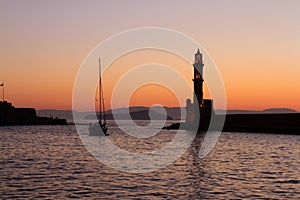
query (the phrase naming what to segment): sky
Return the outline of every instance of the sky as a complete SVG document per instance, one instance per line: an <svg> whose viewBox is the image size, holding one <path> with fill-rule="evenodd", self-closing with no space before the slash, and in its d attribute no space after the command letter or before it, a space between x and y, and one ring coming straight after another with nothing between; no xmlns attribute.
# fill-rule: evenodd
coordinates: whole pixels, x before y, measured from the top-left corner
<svg viewBox="0 0 300 200"><path fill-rule="evenodd" d="M199 0L166 0L162 1L154 0L150 1L130 0L84 0L0 0L0 80L5 82L5 98L18 107L34 107L38 109L72 109L72 92L75 79L81 64L95 46L111 36L130 29L145 27L159 27L171 29L184 33L200 43L217 66L223 80L226 93L227 109L244 109L259 110L275 107L279 108L286 107L300 111L300 83L299 79L300 69L300 0L253 0L249 1L231 0L224 1L218 0L203 1ZM185 99L175 99L174 94L166 88L155 85L147 86L140 88L130 97L130 105L144 105L149 106L156 103L168 106L177 106L179 101L185 101ZM108 109L112 85L109 77L105 79ZM135 56L129 56L127 64L134 62ZM156 95L153 91L159 91L161 95L156 98L150 98ZM186 63L187 69L184 73L193 72ZM127 104L121 101L116 106L121 107ZM120 69L111 67L112 74Z"/></svg>

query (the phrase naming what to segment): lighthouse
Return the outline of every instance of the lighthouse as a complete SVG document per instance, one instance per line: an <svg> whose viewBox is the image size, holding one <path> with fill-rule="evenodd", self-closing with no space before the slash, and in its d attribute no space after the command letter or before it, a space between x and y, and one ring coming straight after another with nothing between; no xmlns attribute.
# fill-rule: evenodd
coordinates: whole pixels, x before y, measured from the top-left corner
<svg viewBox="0 0 300 200"><path fill-rule="evenodd" d="M198 49L195 55L193 67L194 69L193 83L194 89L193 102L189 99L186 100L186 125L194 127L198 127L199 130L207 130L210 122L211 116L214 112L212 111L213 109L213 101L210 99L203 99L203 84L204 80L203 75L203 69L204 65L203 60L203 56L199 49Z"/></svg>
<svg viewBox="0 0 300 200"><path fill-rule="evenodd" d="M203 65L202 53L201 55L199 48L196 54L195 53L195 58L193 66L194 68L194 76L193 80L194 84L194 101L193 99L194 105L197 101L199 103L197 104L201 107L203 103L203 80L204 82L203 75L203 71L204 63Z"/></svg>

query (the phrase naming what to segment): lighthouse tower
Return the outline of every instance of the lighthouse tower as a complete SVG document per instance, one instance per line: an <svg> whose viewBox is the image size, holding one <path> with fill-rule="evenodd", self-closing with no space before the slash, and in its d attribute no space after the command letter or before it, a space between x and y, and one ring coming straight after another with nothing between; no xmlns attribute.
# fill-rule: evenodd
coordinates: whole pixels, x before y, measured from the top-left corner
<svg viewBox="0 0 300 200"><path fill-rule="evenodd" d="M203 75L203 69L204 63L203 65L202 53L201 55L199 48L197 52L195 55L195 60L193 65L194 69L194 76L193 80L194 84L194 99L193 101L194 105L197 101L200 107L202 107L203 101L203 80L204 82Z"/></svg>
<svg viewBox="0 0 300 200"><path fill-rule="evenodd" d="M213 101L210 99L203 99L203 81L204 83L203 74L203 66L204 68L203 58L201 53L199 49L198 49L195 55L195 58L193 66L194 68L194 75L193 79L194 87L194 93L193 104L190 99L187 99L186 104L186 122L185 124L192 127L198 127L198 130L207 130L209 126L210 120L213 113Z"/></svg>

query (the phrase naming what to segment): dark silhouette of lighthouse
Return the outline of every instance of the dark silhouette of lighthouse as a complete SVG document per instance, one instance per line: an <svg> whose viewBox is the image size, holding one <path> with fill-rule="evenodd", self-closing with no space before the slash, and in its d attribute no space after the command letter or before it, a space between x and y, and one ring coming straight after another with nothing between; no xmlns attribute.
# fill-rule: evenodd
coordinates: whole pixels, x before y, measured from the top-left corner
<svg viewBox="0 0 300 200"><path fill-rule="evenodd" d="M214 112L212 112L213 108L213 101L210 99L203 99L203 81L204 83L203 74L203 69L204 65L203 61L203 57L199 49L198 49L195 55L195 58L193 66L194 68L194 75L193 79L194 85L194 91L193 104L190 99L187 99L186 104L186 112L187 110L186 117L186 125L193 127L198 127L199 130L207 130L210 122L211 116Z"/></svg>
<svg viewBox="0 0 300 200"><path fill-rule="evenodd" d="M201 107L203 102L203 80L204 82L203 75L203 69L204 63L203 65L202 53L201 55L199 48L197 52L195 55L195 60L193 65L194 67L194 80L193 78L194 86L194 104L197 100L199 106Z"/></svg>

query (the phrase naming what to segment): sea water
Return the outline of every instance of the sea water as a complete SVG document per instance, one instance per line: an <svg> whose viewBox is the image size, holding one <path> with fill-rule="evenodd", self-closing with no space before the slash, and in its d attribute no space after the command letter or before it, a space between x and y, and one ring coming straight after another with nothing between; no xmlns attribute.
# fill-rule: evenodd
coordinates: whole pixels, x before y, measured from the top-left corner
<svg viewBox="0 0 300 200"><path fill-rule="evenodd" d="M66 126L16 126L0 127L0 195L1 199L16 198L61 199L65 198L102 199L300 199L300 135L283 134L235 133L222 133L218 142L210 153L202 159L198 159L197 140L188 148L183 155L169 165L158 170L144 173L130 173L110 168L93 157L85 147L77 134L74 125ZM175 131L164 131L147 139L136 138L128 136L120 131L115 130L108 138L116 145L130 152L145 152L162 147L174 138ZM144 121L139 124L144 125Z"/></svg>

